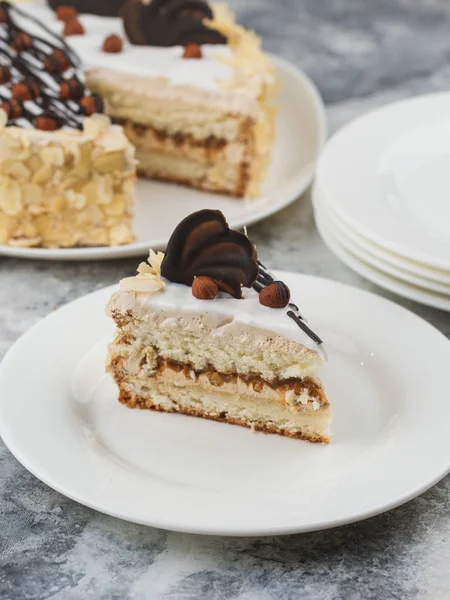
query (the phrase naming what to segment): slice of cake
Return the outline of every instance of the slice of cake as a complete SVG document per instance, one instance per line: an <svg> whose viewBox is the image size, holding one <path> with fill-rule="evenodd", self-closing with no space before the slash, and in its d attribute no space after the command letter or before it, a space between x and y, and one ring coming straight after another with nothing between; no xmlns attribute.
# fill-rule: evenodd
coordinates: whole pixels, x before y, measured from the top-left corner
<svg viewBox="0 0 450 600"><path fill-rule="evenodd" d="M166 254L150 252L149 262L140 264L137 276L122 280L120 290L112 296L107 310L117 325L116 337L109 347L107 367L118 386L120 401L128 406L191 415L244 426L257 430L318 442L329 442L331 410L318 374L324 357L321 340L300 316L296 305L291 302L289 288L282 282L276 281L257 260L255 248L244 234L229 229L224 217L219 211L203 210L189 216L180 223L169 241Z"/></svg>
<svg viewBox="0 0 450 600"><path fill-rule="evenodd" d="M121 17L104 18L107 3L99 0L57 1L51 0L52 7L69 4L81 11L98 14L81 14L78 19L83 35L70 35L77 27L49 17L45 8L36 9L39 14L47 14L48 23L57 31L67 30L67 43L78 52L84 63L89 87L104 97L109 114L122 123L126 134L135 147L140 175L184 184L201 189L241 196L256 196L267 169L274 136L274 117L273 98L277 87L272 64L261 49L258 37L235 23L233 15L223 4L208 4L200 0L127 0L120 9ZM118 3L110 3L109 15L118 15ZM65 18L60 6L58 16Z"/></svg>
<svg viewBox="0 0 450 600"><path fill-rule="evenodd" d="M79 59L61 38L51 32L42 24L12 5L2 1L0 10L0 243L20 247L60 247L114 245L129 243L133 240L132 225L134 206L135 165L134 150L119 125L112 126L108 117L102 114L103 103L100 97L89 92L85 85Z"/></svg>

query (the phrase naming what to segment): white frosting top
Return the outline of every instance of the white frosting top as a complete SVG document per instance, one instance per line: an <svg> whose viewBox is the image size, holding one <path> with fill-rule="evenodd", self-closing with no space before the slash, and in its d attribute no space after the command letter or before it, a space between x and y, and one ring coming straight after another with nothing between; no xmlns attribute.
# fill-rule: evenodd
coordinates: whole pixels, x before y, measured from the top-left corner
<svg viewBox="0 0 450 600"><path fill-rule="evenodd" d="M226 323L239 323L265 330L271 331L283 337L301 344L312 351L317 352L322 359L326 360L326 355L322 346L315 343L287 314L288 308L282 309L277 309L266 307L259 302L259 295L254 289L242 288L243 299L236 299L225 293L219 293L218 297L213 300L199 300L193 296L191 287L166 281L166 285L161 291L154 293L135 292L131 291L121 292L122 294L135 296L137 302L141 307L146 306L151 312L159 308L166 312L196 314L205 313Z"/></svg>
<svg viewBox="0 0 450 600"><path fill-rule="evenodd" d="M80 57L86 70L97 68L109 69L129 74L153 77L165 77L175 85L191 85L210 90L221 90L218 82L230 78L232 74L232 67L224 63L222 59L231 57L230 48L226 45L202 45L202 59L182 59L184 48L180 46L166 47L144 46L136 46L129 43L123 28L122 19L83 14L78 16L85 30L85 34L66 37L66 41ZM55 33L62 35L64 24L58 20L52 10L43 5L31 4L22 8L42 21ZM103 52L102 48L105 38L112 34L118 34L123 40L123 51L116 54Z"/></svg>

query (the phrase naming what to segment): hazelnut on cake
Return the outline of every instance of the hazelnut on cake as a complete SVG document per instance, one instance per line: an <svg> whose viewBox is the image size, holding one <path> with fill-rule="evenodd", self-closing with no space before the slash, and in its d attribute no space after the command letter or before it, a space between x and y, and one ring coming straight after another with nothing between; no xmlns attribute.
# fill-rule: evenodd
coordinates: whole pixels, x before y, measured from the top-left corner
<svg viewBox="0 0 450 600"><path fill-rule="evenodd" d="M135 173L134 150L120 126L112 125L109 118L103 114L103 102L100 96L90 93L85 84L78 57L64 42L41 23L6 1L0 4L0 243L19 247L60 247L114 245L128 243L134 239L132 231Z"/></svg>
<svg viewBox="0 0 450 600"><path fill-rule="evenodd" d="M135 147L140 175L240 197L256 196L266 175L274 137L274 98L277 86L273 65L262 50L259 38L253 33L236 24L232 12L223 4L208 4L202 0L130 0L108 4L101 0L50 0L50 5L58 11L53 17L45 7L32 7L58 32L64 31L65 24L57 18L62 5L70 5L84 14L77 15L85 34L67 36L67 43L79 53L84 64L89 87L104 97L109 114L122 123L126 134Z"/></svg>
<svg viewBox="0 0 450 600"><path fill-rule="evenodd" d="M121 280L120 290L113 294L107 309L117 326L115 338L109 347L107 366L119 389L119 400L129 407L181 413L248 427L252 429L318 442L329 442L331 409L319 376L319 371L324 359L322 341L299 314L297 306L291 301L289 288L283 282L275 280L257 259L255 247L244 234L230 230L221 211L202 210L184 219L175 230L168 244L166 254L150 252L149 260L138 267L138 275Z"/></svg>

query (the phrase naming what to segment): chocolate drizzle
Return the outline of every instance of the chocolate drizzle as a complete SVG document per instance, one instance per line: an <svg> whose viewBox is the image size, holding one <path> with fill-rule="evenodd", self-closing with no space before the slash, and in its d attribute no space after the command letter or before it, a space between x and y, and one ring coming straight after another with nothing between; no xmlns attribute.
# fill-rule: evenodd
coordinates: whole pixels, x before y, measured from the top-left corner
<svg viewBox="0 0 450 600"><path fill-rule="evenodd" d="M59 127L64 126L81 129L85 111L78 100L89 95L84 82L84 76L79 58L64 40L53 32L37 19L8 2L2 1L0 5L0 67L2 75L2 86L0 90L0 105L8 113L8 125L31 126L38 127L37 118L45 113L46 119L52 119ZM33 36L23 28L28 24L33 26L34 31L38 25L42 34ZM97 101L96 106L102 105ZM41 118L40 123L45 123Z"/></svg>
<svg viewBox="0 0 450 600"><path fill-rule="evenodd" d="M80 13L92 14L102 16L112 16L110 17L118 16L121 8L125 1L126 0L49 0L50 7L54 10L61 6L70 6L76 9Z"/></svg>
<svg viewBox="0 0 450 600"><path fill-rule="evenodd" d="M286 314L318 345L322 344L323 340L309 327L300 313L296 304L291 302L287 305L289 309ZM267 286L276 282L275 278L269 273L264 265L258 260L259 272L256 280L253 285L253 287L259 294Z"/></svg>
<svg viewBox="0 0 450 600"><path fill-rule="evenodd" d="M217 210L204 209L189 215L177 226L169 240L165 256L161 266L161 275L171 281L191 286L195 277L205 276L213 279L221 290L237 298L242 298L241 287L251 287L255 281L258 273L256 251L253 245L244 234L230 229L223 214Z"/></svg>
<svg viewBox="0 0 450 600"><path fill-rule="evenodd" d="M209 5L204 0L152 0L148 4L138 0L127 0L121 11L127 36L131 43L137 45L171 46L178 45L186 45L190 43L203 44L227 44L227 39L219 31L210 28L204 23L204 19L213 19L213 14Z"/></svg>

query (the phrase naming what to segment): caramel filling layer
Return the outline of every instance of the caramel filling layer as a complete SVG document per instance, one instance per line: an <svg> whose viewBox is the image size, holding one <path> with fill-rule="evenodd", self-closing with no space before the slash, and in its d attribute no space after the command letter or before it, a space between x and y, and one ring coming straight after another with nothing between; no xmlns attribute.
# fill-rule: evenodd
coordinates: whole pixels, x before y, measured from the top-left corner
<svg viewBox="0 0 450 600"><path fill-rule="evenodd" d="M315 380L310 377L298 378L291 378L268 381L264 379L257 374L238 374L235 372L219 372L212 367L207 367L203 369L195 369L190 363L182 363L159 356L156 359L156 366L152 370L153 376L162 376L167 369L175 372L183 374L185 378L192 380L197 380L201 375L206 375L210 384L216 387L220 387L225 384L237 384L239 380L250 387L256 392L262 392L265 386L284 396L287 394L293 394L298 397L306 390L309 396L319 402L321 406L328 406L329 403L321 386ZM142 366L147 361L144 357L141 362Z"/></svg>

